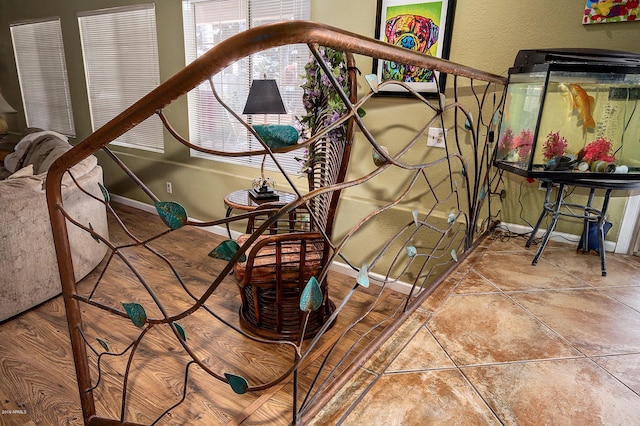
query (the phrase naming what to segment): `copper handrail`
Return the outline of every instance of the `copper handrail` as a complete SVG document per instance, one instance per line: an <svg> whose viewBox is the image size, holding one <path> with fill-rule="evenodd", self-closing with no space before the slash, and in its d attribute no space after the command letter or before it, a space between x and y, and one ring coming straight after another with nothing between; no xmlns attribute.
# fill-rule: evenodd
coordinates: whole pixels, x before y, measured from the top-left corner
<svg viewBox="0 0 640 426"><path fill-rule="evenodd" d="M91 384L86 348L81 331L81 319L78 299L74 298L76 290L66 219L63 213L62 192L62 178L66 171L79 162L106 146L128 130L134 127L228 66L251 54L275 47L290 44L300 44L319 45L379 59L413 65L444 73L502 86L506 85L506 78L438 58L390 45L384 42L318 23L306 21L288 21L256 27L223 41L167 80L120 114L90 135L61 157L50 167L46 183L47 200L56 250L75 362L79 389L91 389ZM91 392L80 391L85 423L92 423L95 419L95 406Z"/></svg>

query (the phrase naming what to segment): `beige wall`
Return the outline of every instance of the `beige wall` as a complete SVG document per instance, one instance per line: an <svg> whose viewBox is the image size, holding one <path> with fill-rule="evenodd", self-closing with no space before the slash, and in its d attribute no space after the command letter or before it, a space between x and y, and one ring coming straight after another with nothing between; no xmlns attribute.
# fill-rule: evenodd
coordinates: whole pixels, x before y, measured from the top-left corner
<svg viewBox="0 0 640 426"><path fill-rule="evenodd" d="M580 22L585 0L518 2L511 0L496 0L481 2L458 0L454 21L450 57L452 61L505 76L519 49L562 47L584 47L639 51L640 22L584 26ZM164 181L173 181L174 193L165 197L181 202L194 218L224 215L223 196L230 191L248 187L257 170L189 158L188 151L166 136L164 155L119 149L123 158L156 192L164 196ZM61 16L77 133L79 140L91 133L76 17L76 12L146 2L130 0L1 0L0 8L0 88L6 99L20 111L15 120L16 131L25 128L8 26L11 22L55 16ZM312 19L361 34L373 36L375 29L376 0L312 0ZM156 4L161 77L164 81L184 65L180 0L157 0ZM538 185L522 184L521 178L505 174L506 199L502 217L503 221L521 223L520 215L532 223L539 213L543 194L536 189ZM379 114L381 123L411 116L412 106L400 99L375 100L369 107L371 115ZM142 198L140 192L124 181L124 176L107 167L105 181L111 192L134 198ZM165 112L179 132L188 134L186 100L180 100ZM366 204L376 204L376 194L355 194L344 200L342 214L347 224L350 209ZM612 204L610 217L618 226L624 205L624 198ZM358 65L365 74L371 69L371 63L363 62ZM560 230L578 233L571 226L561 225Z"/></svg>

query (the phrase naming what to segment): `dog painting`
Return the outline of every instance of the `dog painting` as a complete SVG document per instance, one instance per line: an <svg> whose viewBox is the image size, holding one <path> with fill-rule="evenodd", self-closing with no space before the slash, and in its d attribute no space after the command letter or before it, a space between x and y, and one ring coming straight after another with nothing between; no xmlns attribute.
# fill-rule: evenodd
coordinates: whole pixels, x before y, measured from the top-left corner
<svg viewBox="0 0 640 426"><path fill-rule="evenodd" d="M412 50L431 55L430 48L435 45L438 40L439 32L439 27L432 19L428 17L410 14L401 14L392 17L386 21L385 30L385 36L388 43ZM389 80L393 80L405 82L428 82L433 80L433 72L427 69L388 61L383 62L382 77L383 81Z"/></svg>

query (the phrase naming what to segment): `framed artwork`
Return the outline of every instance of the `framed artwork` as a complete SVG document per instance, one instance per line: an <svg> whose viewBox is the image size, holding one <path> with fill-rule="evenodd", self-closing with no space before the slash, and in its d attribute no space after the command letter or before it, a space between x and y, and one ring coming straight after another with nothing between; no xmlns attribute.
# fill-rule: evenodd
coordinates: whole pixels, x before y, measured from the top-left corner
<svg viewBox="0 0 640 426"><path fill-rule="evenodd" d="M640 4L639 0L594 0L586 0L583 19L583 24L608 23L632 21L637 20Z"/></svg>
<svg viewBox="0 0 640 426"><path fill-rule="evenodd" d="M378 0L377 4L376 31L375 37L379 40L439 58L448 59L455 0ZM404 82L425 96L437 94L439 85L441 92L445 87L444 75L430 70L383 60L374 60L373 67L373 72L377 77L379 84L392 80ZM378 94L398 96L407 95L406 90L397 85L389 85L379 89Z"/></svg>

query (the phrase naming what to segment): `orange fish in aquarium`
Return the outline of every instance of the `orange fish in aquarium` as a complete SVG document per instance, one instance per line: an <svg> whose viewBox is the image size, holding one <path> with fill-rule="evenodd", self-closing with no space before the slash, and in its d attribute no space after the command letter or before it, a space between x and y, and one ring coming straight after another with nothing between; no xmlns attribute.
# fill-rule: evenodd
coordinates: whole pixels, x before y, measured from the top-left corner
<svg viewBox="0 0 640 426"><path fill-rule="evenodd" d="M582 87L576 84L561 85L568 90L570 97L572 111L577 111L579 119L582 120L583 128L585 132L589 129L595 129L595 122L592 114L594 103L594 98L587 93Z"/></svg>

